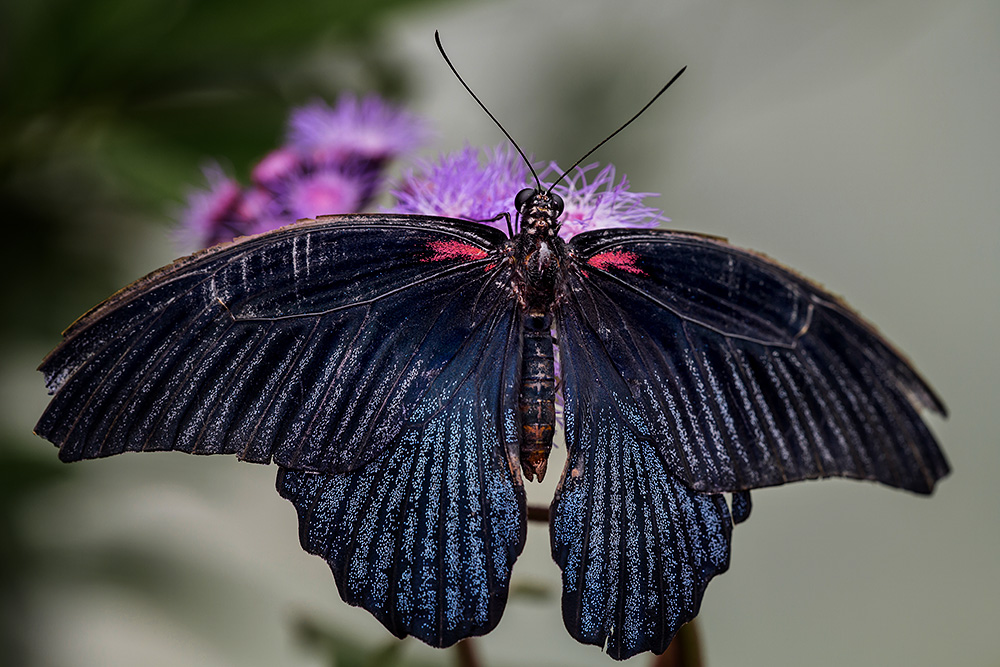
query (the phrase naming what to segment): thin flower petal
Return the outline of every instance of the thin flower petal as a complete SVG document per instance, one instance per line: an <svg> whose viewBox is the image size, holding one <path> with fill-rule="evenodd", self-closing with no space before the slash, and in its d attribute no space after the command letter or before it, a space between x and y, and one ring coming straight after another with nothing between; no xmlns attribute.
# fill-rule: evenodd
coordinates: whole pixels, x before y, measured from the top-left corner
<svg viewBox="0 0 1000 667"><path fill-rule="evenodd" d="M609 164L588 178L588 173L597 168L598 163L575 168L554 190L565 202L564 212L560 217L562 224L560 235L566 239L587 230L616 227L654 227L667 220L659 209L643 203L644 198L660 196L656 193L630 192L628 180L624 176L616 183L616 171L614 166ZM542 176L543 180L548 177L555 181L563 172L556 163L551 163Z"/></svg>

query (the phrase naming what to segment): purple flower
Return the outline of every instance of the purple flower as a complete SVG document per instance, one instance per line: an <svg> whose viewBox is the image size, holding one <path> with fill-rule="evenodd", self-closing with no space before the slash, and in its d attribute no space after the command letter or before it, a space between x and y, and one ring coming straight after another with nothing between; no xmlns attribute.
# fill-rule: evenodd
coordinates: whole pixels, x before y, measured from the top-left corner
<svg viewBox="0 0 1000 667"><path fill-rule="evenodd" d="M486 150L481 158L479 151L470 147L442 157L435 163L426 162L405 174L399 187L392 191L397 200L392 212L435 215L480 221L488 221L505 212L514 218L516 213L513 200L519 190L535 185L520 155L505 145L496 148ZM617 183L615 167L609 165L587 177L598 165L594 164L575 169L552 190L564 199L565 209L560 218L562 225L560 235L566 239L587 230L611 227L653 227L666 219L659 210L643 203L644 199L657 194L629 192L627 179L623 177ZM540 175L541 180L555 181L563 171L552 162ZM498 228L506 230L506 221L502 219L488 223Z"/></svg>
<svg viewBox="0 0 1000 667"><path fill-rule="evenodd" d="M252 188L244 190L217 167L206 169L209 189L191 194L180 234L186 245L205 247L240 236L272 230L302 218L358 212L369 204L381 185L386 164L401 153L417 146L427 135L426 126L415 116L390 106L373 95L360 100L345 95L334 108L320 101L292 112L289 120L287 144L266 155L252 170Z"/></svg>

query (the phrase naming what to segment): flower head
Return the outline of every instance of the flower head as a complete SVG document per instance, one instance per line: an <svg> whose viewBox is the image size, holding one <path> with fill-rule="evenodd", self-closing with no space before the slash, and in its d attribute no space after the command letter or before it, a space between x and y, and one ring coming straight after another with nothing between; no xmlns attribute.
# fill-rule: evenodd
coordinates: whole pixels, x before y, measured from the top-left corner
<svg viewBox="0 0 1000 667"><path fill-rule="evenodd" d="M359 212L370 203L381 185L386 164L404 151L414 148L428 134L424 124L413 115L391 106L371 95L361 100L346 95L334 107L318 102L294 111L289 119L287 144L266 155L251 171L252 188L244 189L217 167L206 169L209 189L190 194L183 218L183 230L180 235L186 244L203 247L230 240L237 236L269 231L303 218L327 214L341 214Z"/></svg>
<svg viewBox="0 0 1000 667"><path fill-rule="evenodd" d="M399 187L392 191L397 200L392 212L443 216L482 221L502 229L506 228L506 220L493 220L504 213L515 217L514 197L521 189L534 186L534 182L526 165L518 153L504 145L481 153L470 147L441 157L436 163L425 162L416 169L406 173ZM565 207L560 219L562 224L560 235L566 239L587 230L611 227L653 227L666 219L659 210L643 203L644 199L656 193L630 193L627 179L623 177L616 182L616 170L611 164L591 174L597 165L593 164L575 169L552 189L564 199ZM540 174L541 181L556 181L564 173L554 162Z"/></svg>

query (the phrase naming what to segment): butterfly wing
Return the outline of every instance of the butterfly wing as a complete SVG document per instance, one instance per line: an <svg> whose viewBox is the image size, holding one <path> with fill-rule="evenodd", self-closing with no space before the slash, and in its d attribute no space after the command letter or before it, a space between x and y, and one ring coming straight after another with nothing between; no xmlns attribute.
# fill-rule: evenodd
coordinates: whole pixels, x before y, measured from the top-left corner
<svg viewBox="0 0 1000 667"><path fill-rule="evenodd" d="M453 365L466 337L498 312L513 312L508 270L493 257L506 238L502 233L482 225L415 216L335 216L218 246L181 260L125 288L74 323L40 367L54 396L35 431L59 446L61 459L69 461L143 450L177 450L202 454L233 453L245 460L317 471L346 471L370 461L395 440L413 408L434 384L435 378Z"/></svg>
<svg viewBox="0 0 1000 667"><path fill-rule="evenodd" d="M516 463L510 464L504 453L508 445L516 446L515 433L500 428L505 419L512 423L516 417L504 407L516 405L518 365L503 362L520 354L520 321L509 309L493 311L463 344L454 363L434 380L393 446L381 456L351 473L325 474L280 469L278 476L278 492L293 503L298 513L302 548L327 560L344 601L367 609L398 637L411 634L436 647L449 646L462 638L487 633L498 623L506 602L511 568L524 543L526 526L524 495Z"/></svg>
<svg viewBox="0 0 1000 667"><path fill-rule="evenodd" d="M622 400L629 392L623 377L617 373L603 350L600 335L582 317L585 313L570 295L558 308L558 326L568 462L552 505L551 533L553 556L563 571L562 616L569 632L581 642L603 646L613 658L624 659L643 651L663 652L681 626L697 615L705 588L712 577L728 569L732 521L722 495L699 494L681 483L664 461L655 443L636 426L642 417Z"/></svg>
<svg viewBox="0 0 1000 667"><path fill-rule="evenodd" d="M949 470L943 454L918 411L922 407L944 415L945 407L911 366L869 325L834 296L763 256L740 250L718 239L658 230L604 230L577 235L570 242L572 261L566 272L565 326L582 327L601 356L600 367L619 381L622 393L614 395L620 422L628 425L634 437L652 440L672 473L691 488L704 492L738 491L810 478L840 476L871 480L925 494Z"/></svg>
<svg viewBox="0 0 1000 667"><path fill-rule="evenodd" d="M197 453L234 453L251 462L279 462L278 490L299 512L302 547L328 560L344 600L367 609L399 637L410 633L438 647L490 630L498 621L505 605L511 568L525 538L525 505L517 458L517 375L520 365L520 322L510 288L510 268L496 257L506 237L486 226L420 216L334 216L204 251L153 274L116 294L75 323L41 368L55 396L35 430L60 446L61 459L74 460L140 450L178 450Z"/></svg>

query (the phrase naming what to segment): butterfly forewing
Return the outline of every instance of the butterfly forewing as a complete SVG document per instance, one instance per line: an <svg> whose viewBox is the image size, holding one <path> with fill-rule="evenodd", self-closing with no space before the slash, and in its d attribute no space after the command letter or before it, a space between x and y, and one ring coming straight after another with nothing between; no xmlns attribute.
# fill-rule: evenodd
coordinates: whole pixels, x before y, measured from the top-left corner
<svg viewBox="0 0 1000 667"><path fill-rule="evenodd" d="M617 397L625 410L640 415L633 427L637 435L651 438L671 471L688 486L704 493L743 490L809 478L839 476L869 479L926 494L949 469L941 451L918 411L922 406L943 413L944 407L913 369L869 326L828 293L764 257L737 249L716 239L656 230L605 230L581 234L570 241L573 262L565 274L564 293L573 297L575 323L593 333L590 349L602 357L604 371L616 375L628 391Z"/></svg>
<svg viewBox="0 0 1000 667"><path fill-rule="evenodd" d="M457 349L456 356L412 408L412 416L392 447L382 456L350 473L326 474L280 470L277 490L295 505L300 521L300 539L304 549L328 561L344 601L367 609L398 637L411 634L434 646L448 646L465 637L484 634L497 625L505 605L512 565L523 545L525 534L524 495L517 466L508 460L506 451L517 448L516 407L520 325L511 308L498 308L486 314Z"/></svg>
<svg viewBox="0 0 1000 667"><path fill-rule="evenodd" d="M156 272L116 294L70 327L63 342L41 365L51 391L56 394L35 430L58 445L63 460L99 457L126 451L172 449L202 453L234 453L255 463L273 460L287 467L325 471L349 470L373 458L394 439L438 374L444 373L473 330L495 313L513 311L508 270L491 258L505 239L502 233L481 225L423 217L378 215L333 217L210 249Z"/></svg>

